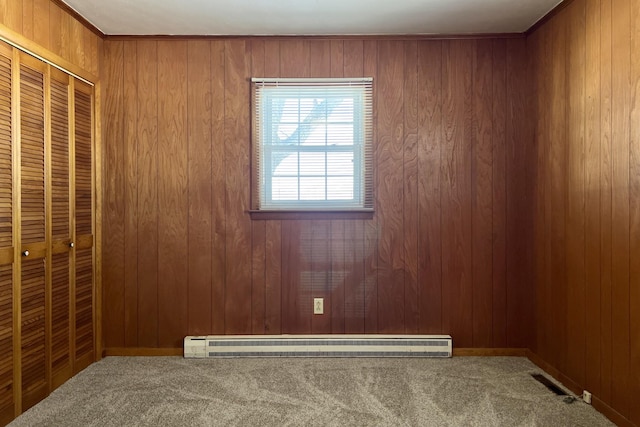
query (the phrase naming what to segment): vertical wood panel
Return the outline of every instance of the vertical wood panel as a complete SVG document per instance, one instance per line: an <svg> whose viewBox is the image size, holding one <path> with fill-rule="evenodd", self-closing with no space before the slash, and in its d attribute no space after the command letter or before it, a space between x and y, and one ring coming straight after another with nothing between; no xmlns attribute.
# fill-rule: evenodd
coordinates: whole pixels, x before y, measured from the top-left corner
<svg viewBox="0 0 640 427"><path fill-rule="evenodd" d="M266 308L265 293L265 276L266 254L266 225L265 221L254 221L251 223L252 229L252 334L265 334L265 312Z"/></svg>
<svg viewBox="0 0 640 427"><path fill-rule="evenodd" d="M329 238L330 230L330 221L320 220L315 220L303 223L303 227L307 228L308 242L308 247L303 244L303 251L308 252L307 268L309 271L306 275L308 281L308 285L311 289L311 297L306 307L310 312L313 312L313 298L321 297L323 292L328 286L332 272L330 268L330 242ZM314 314L310 316L310 322L309 331L312 333L331 333L331 317L326 311L321 315Z"/></svg>
<svg viewBox="0 0 640 427"><path fill-rule="evenodd" d="M22 34L29 39L34 39L34 0L22 0Z"/></svg>
<svg viewBox="0 0 640 427"><path fill-rule="evenodd" d="M537 85L536 90L539 95L537 101L538 122L536 128L538 159L537 183L538 189L536 194L538 205L536 210L537 222L536 237L537 235L536 250L538 259L537 268L537 279L539 284L537 291L537 314L538 318L537 343L540 355L547 360L551 360L549 355L551 351L549 331L553 320L545 311L544 307L550 293L552 284L548 282L549 275L549 242L548 235L550 220L547 216L549 195L551 188L547 188L548 182L547 178L550 167L549 158L550 153L549 140L550 130L549 125L551 112L548 107L551 95L551 77L550 54L551 26L546 26L540 33L540 41L538 67Z"/></svg>
<svg viewBox="0 0 640 427"><path fill-rule="evenodd" d="M403 217L402 213L403 199L402 191L403 185L403 141L404 137L403 106L404 52L403 43L391 41L378 41L378 77L376 103L378 124L377 133L376 164L378 177L376 190L376 209L379 229L377 274L378 278L378 332L383 333L402 333L404 329L404 251L398 249L403 247Z"/></svg>
<svg viewBox="0 0 640 427"><path fill-rule="evenodd" d="M492 240L492 294L491 298L492 316L492 344L497 347L507 347L506 316L507 305L506 296L507 287L506 268L507 238L506 223L506 136L507 117L506 110L507 100L506 81L507 77L506 58L506 42L502 40L494 40L492 48L492 122L491 126L492 134Z"/></svg>
<svg viewBox="0 0 640 427"><path fill-rule="evenodd" d="M0 7L0 22L12 30L18 32L22 32L23 16L23 9L22 11L23 0L14 0L10 2L8 1L3 3Z"/></svg>
<svg viewBox="0 0 640 427"><path fill-rule="evenodd" d="M224 134L225 124L225 69L226 65L225 42L221 40L211 41L212 115L212 174L211 183L213 216L212 217L212 274L211 315L211 334L224 334L226 327L225 319L226 277L226 203L225 194L226 180L225 171L226 159Z"/></svg>
<svg viewBox="0 0 640 427"><path fill-rule="evenodd" d="M61 56L62 50L63 49L62 42L62 28L61 24L62 20L63 12L60 7L54 4L49 1L49 27L49 34L48 36L49 42L48 46L51 51Z"/></svg>
<svg viewBox="0 0 640 427"><path fill-rule="evenodd" d="M443 332L451 334L460 346L467 347L472 346L472 303L471 248L471 189L470 166L472 66L473 41L456 41L446 41L443 46L443 132L441 181L444 189L442 196L442 262L444 294L443 303L443 313L444 317Z"/></svg>
<svg viewBox="0 0 640 427"><path fill-rule="evenodd" d="M226 234L231 237L226 240L226 258L234 261L226 263L225 317L225 333L244 334L251 332L251 295L251 271L248 267L251 262L251 221L248 215L250 192L246 180L249 175L249 131L250 127L249 112L246 104L249 97L249 87L247 83L250 71L250 58L246 40L230 40L225 42L225 111L224 134L226 186Z"/></svg>
<svg viewBox="0 0 640 427"><path fill-rule="evenodd" d="M586 293L585 312L585 326L589 336L601 337L601 322L600 291L601 269L601 247L600 243L601 229L600 201L601 171L600 89L601 85L600 46L601 25L600 18L600 0L586 2L585 39L585 124L585 238L585 289ZM585 345L585 388L597 396L601 395L600 369L601 353L600 339L587 338Z"/></svg>
<svg viewBox="0 0 640 427"><path fill-rule="evenodd" d="M94 61L98 59L92 56L92 46L94 42L97 38L93 32L86 27L82 26L81 29L81 42L78 43L82 45L82 55L84 63L84 68L94 74L100 74L94 67Z"/></svg>
<svg viewBox="0 0 640 427"><path fill-rule="evenodd" d="M67 18L69 22L69 38L67 42L70 44L69 53L69 60L80 67L85 68L84 47L84 37L83 30L85 27L78 21L71 18Z"/></svg>
<svg viewBox="0 0 640 427"><path fill-rule="evenodd" d="M125 148L124 171L125 176L124 191L125 208L124 217L124 311L125 322L124 327L124 340L126 346L138 346L138 220L138 161L139 157L138 146L138 100L137 45L136 41L125 41L123 47L124 65L124 86L123 90L124 106L123 132Z"/></svg>
<svg viewBox="0 0 640 427"><path fill-rule="evenodd" d="M630 141L630 237L630 260L640 260L640 214L640 59L636 53L640 50L640 3L631 2L631 42L630 46L631 56L631 72ZM629 304L630 317L629 321L630 329L630 376L629 380L630 388L628 393L632 396L640 396L640 263L630 261L630 281ZM631 402L629 418L635 425L640 425L640 406Z"/></svg>
<svg viewBox="0 0 640 427"><path fill-rule="evenodd" d="M508 346L519 348L524 347L528 348L531 344L534 318L534 296L532 276L532 251L529 243L532 239L533 218L531 206L532 191L531 186L533 143L530 122L526 119L530 117L527 87L521 83L527 79L527 66L526 43L524 39L507 39L507 90L509 103L507 113L507 160L509 180L507 182L507 235L511 237L507 254L507 334Z"/></svg>
<svg viewBox="0 0 640 427"><path fill-rule="evenodd" d="M442 333L442 305L441 200L441 173L442 111L442 41L437 41L420 42L418 49L419 62L418 73L418 97L419 101L418 116L418 157L419 223L418 272L420 323L420 333Z"/></svg>
<svg viewBox="0 0 640 427"><path fill-rule="evenodd" d="M299 221L282 221L282 243L281 241L282 264L287 264L287 268L282 268L282 314L281 318L283 334L298 333L305 333L305 322L301 318L301 302L298 289L300 281L300 252L298 247L300 240L300 226Z"/></svg>
<svg viewBox="0 0 640 427"><path fill-rule="evenodd" d="M72 38L71 29L71 17L65 12L62 9L59 14L59 20L51 25L58 25L59 29L59 47L58 54L62 57L67 60L72 61L72 51L74 47L71 42ZM49 7L59 7L53 4Z"/></svg>
<svg viewBox="0 0 640 427"><path fill-rule="evenodd" d="M189 206L188 229L188 334L205 335L211 333L212 261L212 190L211 186L212 170L212 127L211 56L210 41L188 41L188 92L187 96L188 142L188 199Z"/></svg>
<svg viewBox="0 0 640 427"><path fill-rule="evenodd" d="M557 300L557 309L550 313L549 318L550 324L546 331L550 344L550 356L554 364L564 371L566 364L566 347L562 346L566 339L566 315L565 252L565 213L566 191L565 170L566 166L565 157L566 146L555 141L566 141L566 131L565 127L566 113L566 13L561 13L551 26L551 89L549 130L550 128L548 170L545 174L546 180L545 185L548 190L546 194L547 198L545 202L547 223L547 247L545 253L547 257L547 275L544 279L548 285L548 295Z"/></svg>
<svg viewBox="0 0 640 427"><path fill-rule="evenodd" d="M138 93L146 95L138 97L138 128L137 132L138 150L137 164L138 168L138 333L138 345L142 347L154 347L158 345L158 180L158 68L157 41L137 41L137 71Z"/></svg>
<svg viewBox="0 0 640 427"><path fill-rule="evenodd" d="M630 407L629 382L629 342L630 338L629 317L629 263L630 259L629 232L629 150L630 124L629 120L630 106L630 6L631 0L621 0L612 4L612 85L612 154L612 298L615 307L612 311L612 377L613 385L611 398L623 415L628 416Z"/></svg>
<svg viewBox="0 0 640 427"><path fill-rule="evenodd" d="M585 9L584 2L572 3L568 9L570 16L567 31L568 54L567 73L571 77L568 81L568 102L570 106L567 124L567 165L566 169L567 195L566 227L567 231L566 258L567 262L567 299L569 303L567 309L567 373L579 383L584 385L585 371L585 281L585 180L585 142L584 138L585 122Z"/></svg>
<svg viewBox="0 0 640 427"><path fill-rule="evenodd" d="M413 41L404 42L404 83L403 94L404 100L403 111L404 115L403 172L403 227L404 273L404 333L418 333L419 329L418 276L418 182L417 142L418 138L418 100L417 95L419 82L418 77L418 63L417 42Z"/></svg>
<svg viewBox="0 0 640 427"><path fill-rule="evenodd" d="M33 21L34 29L33 40L37 43L46 48L50 49L51 44L50 41L50 0L34 0L33 15L34 13Z"/></svg>
<svg viewBox="0 0 640 427"><path fill-rule="evenodd" d="M330 287L332 298L331 315L332 319L331 330L332 333L345 333L345 316L352 315L346 313L345 302L345 290L348 285L345 279L344 271L346 267L345 264L345 221L341 220L332 220L330 226L330 235L329 233L331 260L330 258L331 272L331 280Z"/></svg>
<svg viewBox="0 0 640 427"><path fill-rule="evenodd" d="M164 347L179 347L182 341L176 338L187 334L188 324L188 308L187 293L179 286L174 286L188 276L188 242L182 237L188 234L188 216L189 208L187 194L188 167L187 122L187 81L183 78L187 73L187 42L163 41L158 43L158 86L164 89L158 93L158 169L163 172L158 177L158 274L159 346Z"/></svg>
<svg viewBox="0 0 640 427"><path fill-rule="evenodd" d="M473 306L473 347L489 347L492 343L492 276L493 258L492 247L493 193L493 158L492 135L493 80L492 79L493 57L492 40L478 40L476 44L473 60L473 149L471 170L472 188L472 242Z"/></svg>
<svg viewBox="0 0 640 427"><path fill-rule="evenodd" d="M611 402L612 384L612 297L612 228L612 177L613 173L612 166L612 71L611 53L612 43L612 25L611 2L601 1L601 40L600 44L601 54L601 137L601 188L600 192L601 216L601 298L602 333L600 337L601 345L601 375L602 397L605 402Z"/></svg>
<svg viewBox="0 0 640 427"><path fill-rule="evenodd" d="M103 145L105 152L105 159L104 172L106 177L103 188L105 212L103 219L103 232L110 238L104 240L103 253L103 280L110 285L104 288L103 299L107 301L109 309L104 314L104 321L103 338L106 346L123 346L125 322L124 309L124 291L123 287L124 279L124 228L123 219L125 206L121 197L124 192L124 186L122 181L124 161L123 156L122 135L124 115L124 100L122 95L124 82L123 67L123 42L110 42L105 45L105 65L104 76L105 86L117 96L106 97L104 110L105 120L111 125L104 128L104 139L111 143Z"/></svg>

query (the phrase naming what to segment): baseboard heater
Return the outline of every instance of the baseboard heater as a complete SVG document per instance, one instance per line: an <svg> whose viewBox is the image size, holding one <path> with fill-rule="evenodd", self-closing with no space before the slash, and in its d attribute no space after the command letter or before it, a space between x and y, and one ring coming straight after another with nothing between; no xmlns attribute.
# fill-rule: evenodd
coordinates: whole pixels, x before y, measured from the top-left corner
<svg viewBox="0 0 640 427"><path fill-rule="evenodd" d="M447 335L236 335L222 335L220 336L187 336L184 340L184 358L269 357L452 357L452 338Z"/></svg>

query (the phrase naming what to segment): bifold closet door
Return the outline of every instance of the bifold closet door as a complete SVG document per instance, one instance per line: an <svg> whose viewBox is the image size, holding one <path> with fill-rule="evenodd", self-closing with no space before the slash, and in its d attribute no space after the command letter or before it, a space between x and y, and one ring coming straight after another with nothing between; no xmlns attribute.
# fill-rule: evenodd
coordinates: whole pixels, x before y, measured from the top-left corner
<svg viewBox="0 0 640 427"><path fill-rule="evenodd" d="M13 275L14 248L13 223L13 161L14 157L12 149L13 128L12 121L12 49L4 43L0 43L0 425L4 425L13 419L15 405L14 398L14 344Z"/></svg>
<svg viewBox="0 0 640 427"><path fill-rule="evenodd" d="M74 87L74 177L75 215L75 299L75 361L74 368L76 372L81 370L94 361L95 352L94 285L94 234L93 225L94 221L93 166L93 90L91 86L76 80Z"/></svg>
<svg viewBox="0 0 640 427"><path fill-rule="evenodd" d="M48 259L51 285L51 361L52 391L72 376L71 344L72 340L71 321L72 280L71 267L73 246L71 223L71 204L70 125L70 79L69 75L51 67L50 72L50 98L51 120L50 143L50 174L49 178L51 199L50 204L50 245L49 250L51 255Z"/></svg>
<svg viewBox="0 0 640 427"><path fill-rule="evenodd" d="M43 399L52 391L95 360L95 307L94 178L93 87L57 68L0 41L0 426L8 423L18 414L28 409Z"/></svg>
<svg viewBox="0 0 640 427"><path fill-rule="evenodd" d="M20 54L20 91L19 95L20 123L20 238L21 242L20 293L22 407L23 412L48 395L48 339L46 331L49 327L46 315L48 311L46 281L46 264L45 259L47 255L46 232L45 165L45 82L46 64L26 54Z"/></svg>

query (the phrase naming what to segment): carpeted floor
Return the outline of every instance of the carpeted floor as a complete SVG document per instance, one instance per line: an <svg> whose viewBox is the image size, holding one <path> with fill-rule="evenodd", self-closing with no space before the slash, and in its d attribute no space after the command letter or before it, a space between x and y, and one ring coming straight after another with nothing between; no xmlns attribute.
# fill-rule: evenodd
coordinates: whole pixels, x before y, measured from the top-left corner
<svg viewBox="0 0 640 427"><path fill-rule="evenodd" d="M11 426L362 426L613 426L602 414L580 401L568 404L529 375L541 371L526 359L513 357L432 359L301 358L291 359L185 359L178 357L108 357L86 369L54 392L45 400L16 419Z"/></svg>

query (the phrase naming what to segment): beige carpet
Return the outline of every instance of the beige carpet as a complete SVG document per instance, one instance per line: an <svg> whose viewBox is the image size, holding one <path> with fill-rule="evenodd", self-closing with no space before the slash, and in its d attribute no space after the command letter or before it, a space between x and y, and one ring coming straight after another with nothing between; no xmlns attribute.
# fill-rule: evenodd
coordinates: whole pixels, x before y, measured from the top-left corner
<svg viewBox="0 0 640 427"><path fill-rule="evenodd" d="M526 359L513 357L432 359L303 358L289 359L185 359L178 357L108 357L90 367L63 385L42 402L16 419L10 426L340 426L608 426L612 424L590 406L578 401L568 404L529 375L541 371Z"/></svg>

